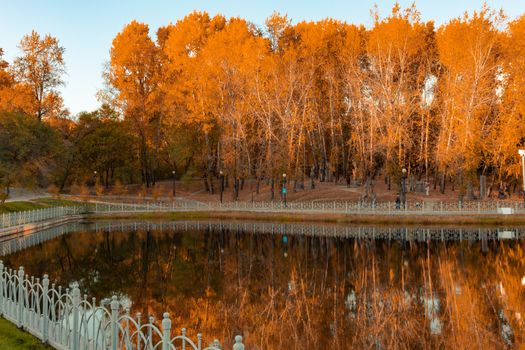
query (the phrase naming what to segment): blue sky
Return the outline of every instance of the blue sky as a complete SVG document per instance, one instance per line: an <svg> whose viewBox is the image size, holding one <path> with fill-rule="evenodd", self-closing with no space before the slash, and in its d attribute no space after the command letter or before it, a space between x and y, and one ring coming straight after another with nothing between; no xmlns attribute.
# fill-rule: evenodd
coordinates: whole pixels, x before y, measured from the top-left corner
<svg viewBox="0 0 525 350"><path fill-rule="evenodd" d="M303 0L268 0L264 1L246 0L201 0L197 1L173 0L130 0L126 1L110 0L86 0L82 1L62 0L2 0L0 15L0 47L4 49L5 57L10 63L19 53L17 46L22 36L34 29L42 34L49 33L58 38L61 44L66 50L65 58L68 74L65 78L66 84L61 90L67 107L74 114L84 110L92 110L97 108L99 104L94 94L103 86L101 74L104 62L108 60L111 41L124 25L134 19L148 23L153 31L159 27L178 20L193 10L206 11L212 15L220 13L227 17L238 16L263 26L265 18L275 11L288 15L295 22L303 20L316 20L329 17L367 26L371 24L370 9L377 3L382 15L388 14L395 1L363 0L327 0L323 1ZM424 20L432 19L439 25L468 11L480 10L484 0L427 0L415 2ZM505 12L511 19L525 13L525 0L486 0L488 5L497 9L503 8ZM409 6L413 1L398 1L403 6Z"/></svg>

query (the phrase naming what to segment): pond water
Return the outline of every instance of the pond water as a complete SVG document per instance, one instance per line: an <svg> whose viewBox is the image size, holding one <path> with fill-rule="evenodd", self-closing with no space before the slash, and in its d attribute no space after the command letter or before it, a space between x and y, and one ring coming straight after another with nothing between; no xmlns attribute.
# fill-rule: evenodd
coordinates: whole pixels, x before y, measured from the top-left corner
<svg viewBox="0 0 525 350"><path fill-rule="evenodd" d="M65 286L78 281L82 292L99 300L114 295L130 303L132 312L160 317L164 311L169 311L175 328L187 328L190 337L201 331L205 339L232 339L235 334L243 334L247 349L274 349L421 348L489 348L518 347L524 345L525 279L524 228L450 228L319 226L300 224L276 225L265 223L173 222L141 222L117 221L74 224L0 243L0 252L5 265L14 268L24 266L28 275L41 276L47 272L55 283Z"/></svg>

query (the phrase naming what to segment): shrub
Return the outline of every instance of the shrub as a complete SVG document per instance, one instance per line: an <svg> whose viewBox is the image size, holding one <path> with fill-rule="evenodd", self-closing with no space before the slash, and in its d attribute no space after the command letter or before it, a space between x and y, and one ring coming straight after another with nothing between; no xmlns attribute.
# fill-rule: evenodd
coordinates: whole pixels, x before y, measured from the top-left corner
<svg viewBox="0 0 525 350"><path fill-rule="evenodd" d="M52 184L47 189L47 190L51 195L54 198L60 198L60 193L59 189L56 185Z"/></svg>
<svg viewBox="0 0 525 350"><path fill-rule="evenodd" d="M112 194L117 195L124 195L127 193L127 189L126 188L121 182L122 181L117 180L112 188Z"/></svg>
<svg viewBox="0 0 525 350"><path fill-rule="evenodd" d="M104 193L104 186L101 185L100 182L97 181L94 187L95 193L98 196L102 196Z"/></svg>
<svg viewBox="0 0 525 350"><path fill-rule="evenodd" d="M153 200L157 200L158 198L162 197L163 193L163 191L161 187L157 185L153 188L152 192L152 196Z"/></svg>

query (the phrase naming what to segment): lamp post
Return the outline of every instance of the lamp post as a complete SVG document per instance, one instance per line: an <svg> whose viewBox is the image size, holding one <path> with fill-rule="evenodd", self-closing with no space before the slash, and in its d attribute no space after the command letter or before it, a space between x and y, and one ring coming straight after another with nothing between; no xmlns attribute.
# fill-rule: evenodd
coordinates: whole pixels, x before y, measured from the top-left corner
<svg viewBox="0 0 525 350"><path fill-rule="evenodd" d="M219 172L220 176L220 201L222 204L223 200L224 184L224 174L222 170Z"/></svg>
<svg viewBox="0 0 525 350"><path fill-rule="evenodd" d="M282 189L283 199L285 207L287 207L286 196L287 192L286 185L286 173L283 173L282 178L283 176L283 187Z"/></svg>
<svg viewBox="0 0 525 350"><path fill-rule="evenodd" d="M522 175L523 182L524 200L525 203L525 149L521 149L519 150L518 151L519 156L520 154L522 165Z"/></svg>
<svg viewBox="0 0 525 350"><path fill-rule="evenodd" d="M173 198L175 198L176 192L176 173L174 169L172 172L172 194Z"/></svg>
<svg viewBox="0 0 525 350"><path fill-rule="evenodd" d="M401 187L401 202L404 209L406 205L406 175L407 171L404 167L402 170Z"/></svg>

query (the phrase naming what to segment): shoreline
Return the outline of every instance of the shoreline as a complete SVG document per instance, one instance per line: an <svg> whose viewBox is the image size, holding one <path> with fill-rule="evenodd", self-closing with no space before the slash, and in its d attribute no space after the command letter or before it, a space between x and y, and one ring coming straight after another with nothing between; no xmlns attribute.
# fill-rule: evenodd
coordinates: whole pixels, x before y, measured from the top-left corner
<svg viewBox="0 0 525 350"><path fill-rule="evenodd" d="M507 216L491 214L483 215L405 215L375 215L358 214L302 213L292 212L288 213L278 212L225 211L185 211L183 212L148 212L106 213L89 214L84 217L89 220L105 220L109 218L122 219L136 219L193 220L208 219L241 221L245 220L260 221L274 221L280 223L287 223L304 222L313 223L381 225L408 226L416 225L423 226L499 226L506 225L525 226L525 214L515 214Z"/></svg>

